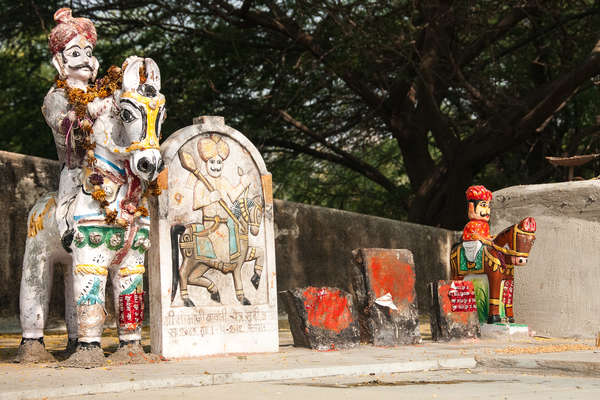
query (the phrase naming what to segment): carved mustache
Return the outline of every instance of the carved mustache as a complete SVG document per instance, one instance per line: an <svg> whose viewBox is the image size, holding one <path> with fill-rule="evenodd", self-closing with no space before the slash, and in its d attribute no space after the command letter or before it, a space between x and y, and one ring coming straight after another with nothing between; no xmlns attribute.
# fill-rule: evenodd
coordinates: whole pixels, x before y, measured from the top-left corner
<svg viewBox="0 0 600 400"><path fill-rule="evenodd" d="M69 68L74 69L87 69L90 71L94 70L93 69L91 65L87 63L82 63L84 64L78 64L74 66L70 66L69 64Z"/></svg>

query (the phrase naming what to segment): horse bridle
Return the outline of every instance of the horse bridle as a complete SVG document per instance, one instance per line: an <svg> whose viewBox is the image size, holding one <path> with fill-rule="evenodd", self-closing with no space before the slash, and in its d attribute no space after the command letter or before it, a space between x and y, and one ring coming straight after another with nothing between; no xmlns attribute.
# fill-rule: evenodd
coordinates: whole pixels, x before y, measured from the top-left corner
<svg viewBox="0 0 600 400"><path fill-rule="evenodd" d="M492 247L496 250L504 254L509 256L520 257L528 257L530 252L519 252L515 250L505 248L500 246L489 240L480 238L479 239L482 243ZM512 240L513 248L517 248L517 234L521 234L531 236L535 236L535 232L528 232L524 231L518 227L518 223L513 226L513 231Z"/></svg>

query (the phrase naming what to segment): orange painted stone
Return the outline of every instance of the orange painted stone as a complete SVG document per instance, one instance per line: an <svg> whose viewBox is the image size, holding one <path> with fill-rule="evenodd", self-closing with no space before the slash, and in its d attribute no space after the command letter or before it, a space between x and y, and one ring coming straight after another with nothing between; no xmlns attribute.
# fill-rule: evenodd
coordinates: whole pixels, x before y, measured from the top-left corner
<svg viewBox="0 0 600 400"><path fill-rule="evenodd" d="M353 273L353 287L355 294L355 302L360 313L359 317L361 321L361 340L377 345L384 346L419 343L421 339L419 331L417 301L415 286L416 277L415 272L415 266L412 253L406 249L361 248L353 251L355 266Z"/></svg>
<svg viewBox="0 0 600 400"><path fill-rule="evenodd" d="M354 310L352 296L348 293L337 288L323 287L305 287L307 288L295 289L279 293L285 305L295 346L312 348L318 350L333 350L353 347L359 344L360 336L357 314Z"/></svg>

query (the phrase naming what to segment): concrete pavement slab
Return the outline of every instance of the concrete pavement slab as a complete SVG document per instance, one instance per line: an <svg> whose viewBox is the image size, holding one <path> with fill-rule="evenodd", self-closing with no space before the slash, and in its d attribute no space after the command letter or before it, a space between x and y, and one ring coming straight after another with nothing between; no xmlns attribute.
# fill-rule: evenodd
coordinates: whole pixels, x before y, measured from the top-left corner
<svg viewBox="0 0 600 400"><path fill-rule="evenodd" d="M196 359L177 359L152 364L117 366L89 369L61 368L57 364L37 365L23 365L10 363L9 354L15 351L19 337L15 335L0 335L0 391L0 399L19 399L50 398L150 390L158 390L188 387L297 379L310 379L331 376L356 376L374 374L476 368L476 358L499 359L503 357L520 360L538 360L542 359L578 362L587 362L600 355L593 352L589 342L529 338L521 341L473 340L445 343L425 341L421 344L388 348L363 345L350 350L321 352L291 346L290 332L282 329L280 336L282 345L278 353L204 357ZM58 349L66 339L58 336L49 339L51 350ZM103 341L104 349L108 353L114 350L115 342L110 336Z"/></svg>

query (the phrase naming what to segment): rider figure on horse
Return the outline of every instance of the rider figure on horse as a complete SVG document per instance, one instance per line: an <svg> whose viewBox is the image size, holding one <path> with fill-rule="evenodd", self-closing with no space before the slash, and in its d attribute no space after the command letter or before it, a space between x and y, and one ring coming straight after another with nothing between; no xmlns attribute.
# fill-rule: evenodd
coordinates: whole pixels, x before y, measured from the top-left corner
<svg viewBox="0 0 600 400"><path fill-rule="evenodd" d="M227 268L235 265L234 260L240 256L238 245L239 235L239 223L238 219L231 210L231 205L244 191L250 183L248 175L242 175L238 185L234 185L223 175L224 163L230 152L228 144L223 141L219 135L212 135L202 139L198 143L198 154L205 163L208 176L205 176L205 180L197 180L194 189L194 201L193 210L203 210L202 225L198 224L195 228L197 240L201 240L203 244L197 247L201 253L195 255L208 265L224 272L229 272ZM220 245L225 242L225 246Z"/></svg>
<svg viewBox="0 0 600 400"><path fill-rule="evenodd" d="M480 185L468 187L466 192L466 196L468 204L468 215L469 221L463 229L462 244L464 251L464 256L469 263L476 263L480 258L481 249L483 245L481 239L486 240L491 240L489 224L490 214L490 203L492 199L492 192Z"/></svg>
<svg viewBox="0 0 600 400"><path fill-rule="evenodd" d="M49 36L49 46L53 56L52 62L58 73L56 82L50 89L45 97L42 112L47 123L52 130L59 160L63 165L61 172L57 199L56 218L64 247L69 251L73 235L73 230L68 221L72 221L72 205L81 183L81 168L86 149L85 144L94 119L110 105L108 100L96 99L90 91L89 83L96 79L99 63L92 55L97 39L96 29L88 18L73 18L70 8L62 8L53 15L57 25L53 28Z"/></svg>

